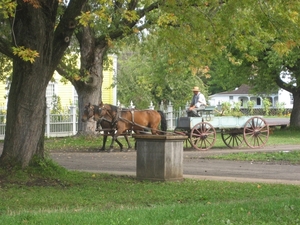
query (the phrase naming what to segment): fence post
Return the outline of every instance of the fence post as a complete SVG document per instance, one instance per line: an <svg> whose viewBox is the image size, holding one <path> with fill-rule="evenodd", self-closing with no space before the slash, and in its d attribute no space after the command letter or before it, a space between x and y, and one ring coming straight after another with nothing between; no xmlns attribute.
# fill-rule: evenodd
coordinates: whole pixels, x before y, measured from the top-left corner
<svg viewBox="0 0 300 225"><path fill-rule="evenodd" d="M187 102L185 108L185 114L183 115L187 116L187 111L190 106L190 104L191 103Z"/></svg>
<svg viewBox="0 0 300 225"><path fill-rule="evenodd" d="M183 111L181 107L178 108L178 113L175 114L175 128L177 125L177 119L178 117L182 117L183 113Z"/></svg>
<svg viewBox="0 0 300 225"><path fill-rule="evenodd" d="M171 129L173 129L173 106L171 102L171 100L167 106L167 113L168 127L169 131Z"/></svg>
<svg viewBox="0 0 300 225"><path fill-rule="evenodd" d="M45 120L46 124L46 137L49 138L50 136L50 107L47 106L46 111L46 122Z"/></svg>
<svg viewBox="0 0 300 225"><path fill-rule="evenodd" d="M150 110L154 110L154 106L152 101L151 100L149 108Z"/></svg>
<svg viewBox="0 0 300 225"><path fill-rule="evenodd" d="M77 128L76 124L77 122L76 115L76 107L75 105L71 105L70 108L72 119L72 133L74 136L77 132Z"/></svg>
<svg viewBox="0 0 300 225"><path fill-rule="evenodd" d="M134 106L132 100L130 103L129 109L135 109L135 104Z"/></svg>
<svg viewBox="0 0 300 225"><path fill-rule="evenodd" d="M164 112L164 106L163 101L161 101L160 108L160 110Z"/></svg>

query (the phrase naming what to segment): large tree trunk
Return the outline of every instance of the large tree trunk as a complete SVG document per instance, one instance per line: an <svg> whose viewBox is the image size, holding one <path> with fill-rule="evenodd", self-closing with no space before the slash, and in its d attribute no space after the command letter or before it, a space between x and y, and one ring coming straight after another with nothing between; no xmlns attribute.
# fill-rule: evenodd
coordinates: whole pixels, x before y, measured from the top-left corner
<svg viewBox="0 0 300 225"><path fill-rule="evenodd" d="M9 94L7 114L6 131L5 136L3 153L1 157L1 166L5 162L12 166L16 163L20 163L23 167L27 166L34 154L42 158L44 155L44 143L43 143L45 132L44 130L45 126L45 111L46 107L45 94L47 84L51 76L48 75L48 80L46 80L46 71L42 75L39 71L45 71L46 66L40 63L36 63L34 66L21 60L16 60L14 63L14 69L13 78ZM44 80L37 79L43 76Z"/></svg>
<svg viewBox="0 0 300 225"><path fill-rule="evenodd" d="M17 165L24 167L28 166L33 156L44 157L44 151L45 119L46 107L46 103L45 94L47 85L53 74L55 69L69 44L69 39L74 31L75 27L75 19L79 14L82 7L86 0L74 0L70 1L65 14L62 18L58 26L55 25L58 5L58 0L41 0L37 1L39 7L34 7L31 2L26 2L22 0L17 0L18 4L14 21L13 32L13 41L16 46L23 46L26 48L37 51L39 55L33 63L27 62L22 59L15 57L13 61L13 71L12 82L8 98L6 130L4 144L3 152L0 159L0 165L5 168Z"/></svg>
<svg viewBox="0 0 300 225"><path fill-rule="evenodd" d="M276 84L281 88L291 93L292 93L294 101L293 102L293 106L290 118L290 125L291 127L300 128L300 88L296 86L293 85L293 83L287 83L283 81L279 75L278 75L275 80ZM294 75L294 76L297 81L297 83L299 83L298 78L299 80L300 68L300 60L296 60L298 61L292 66L287 66L288 70L289 73ZM276 70L277 74L279 74L278 70L277 72Z"/></svg>
<svg viewBox="0 0 300 225"><path fill-rule="evenodd" d="M46 102L45 97L46 88L54 70L51 66L50 62L51 53L52 49L53 29L48 29L54 26L54 22L52 18L47 18L40 9L36 9L27 4L19 4L16 15L14 30L17 45L36 50L39 54L34 63L27 62L16 57L13 62L13 72L12 81L8 98L7 115L6 129L3 153L1 157L1 165L19 164L23 167L27 166L34 155L44 157L44 148L43 144ZM47 9L56 11L57 5L52 8Z"/></svg>
<svg viewBox="0 0 300 225"><path fill-rule="evenodd" d="M90 27L84 27L76 36L80 44L81 58L80 77L88 77L85 82L80 80L76 81L72 81L78 95L79 116L78 127L78 134L89 134L95 131L96 127L96 122L92 120L86 122L82 122L80 118L82 117L83 110L85 105L90 103L96 105L98 105L102 100L102 94L103 72L103 63L107 48L106 42L100 43L96 43L95 35Z"/></svg>
<svg viewBox="0 0 300 225"><path fill-rule="evenodd" d="M300 128L300 90L298 91L294 93L293 92L294 103L293 101L293 106L290 118L290 125L291 127L295 127Z"/></svg>

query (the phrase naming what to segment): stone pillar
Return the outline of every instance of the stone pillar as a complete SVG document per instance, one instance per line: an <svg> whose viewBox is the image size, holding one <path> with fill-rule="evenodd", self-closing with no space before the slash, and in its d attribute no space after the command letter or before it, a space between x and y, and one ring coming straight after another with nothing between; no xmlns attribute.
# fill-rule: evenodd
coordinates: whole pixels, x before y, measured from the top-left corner
<svg viewBox="0 0 300 225"><path fill-rule="evenodd" d="M187 138L187 136L156 135L133 135L136 141L137 157L137 164L136 173L137 179L141 180L164 181L177 181L183 179L183 143Z"/></svg>

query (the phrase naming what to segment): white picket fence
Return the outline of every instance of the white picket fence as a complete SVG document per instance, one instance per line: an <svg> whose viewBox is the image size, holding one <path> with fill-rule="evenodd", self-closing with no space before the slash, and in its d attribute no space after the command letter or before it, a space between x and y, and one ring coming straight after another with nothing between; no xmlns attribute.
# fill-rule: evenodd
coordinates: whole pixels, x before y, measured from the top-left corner
<svg viewBox="0 0 300 225"><path fill-rule="evenodd" d="M46 124L45 132L45 136L48 137L58 137L71 136L76 134L78 129L78 116L76 110L76 106L70 106L69 109L70 112L67 114L61 115L63 114L51 114L50 112L50 108L47 108L45 126ZM5 127L6 115L0 115L0 140L4 140L5 132Z"/></svg>
<svg viewBox="0 0 300 225"><path fill-rule="evenodd" d="M62 115L63 114L50 114L50 108L47 108L46 115L46 119L45 124L46 122L45 135L47 137L56 137L71 136L76 134L78 130L78 122L77 107L73 105L69 107L70 111L70 112L71 113Z"/></svg>
<svg viewBox="0 0 300 225"><path fill-rule="evenodd" d="M45 136L49 138L52 137L62 137L75 135L78 131L78 121L77 106L73 105L68 107L70 113L62 114L50 114L50 108L47 108L45 126L46 124L45 132ZM162 102L157 110L162 110L166 117L168 128L169 132L175 129L178 117L186 116L186 108L188 107L188 103L183 109L179 108L178 110L174 110L173 106L170 101L166 106ZM0 113L0 140L3 140L5 135L5 127L6 115ZM255 109L257 110L255 115L263 115L262 109ZM134 104L131 101L130 104L127 108L135 108ZM148 108L151 109L155 109L151 101ZM276 108L272 108L271 110L275 110L272 114L276 115ZM286 109L286 113L290 113L292 109ZM118 106L126 108L122 105L118 102ZM247 110L243 113L247 114Z"/></svg>
<svg viewBox="0 0 300 225"><path fill-rule="evenodd" d="M78 121L77 106L69 106L69 113L65 114L50 114L50 108L47 108L45 126L46 124L45 132L45 136L49 138L52 137L62 137L75 135L78 131ZM165 114L167 121L168 126L168 130L174 130L176 125L176 121L178 117L186 115L184 110L180 110L174 111L171 102L167 106L161 105L160 108ZM5 132L5 127L6 115L0 115L0 140L4 140ZM154 109L153 104L150 102L149 109ZM134 108L134 106L131 102L129 108Z"/></svg>

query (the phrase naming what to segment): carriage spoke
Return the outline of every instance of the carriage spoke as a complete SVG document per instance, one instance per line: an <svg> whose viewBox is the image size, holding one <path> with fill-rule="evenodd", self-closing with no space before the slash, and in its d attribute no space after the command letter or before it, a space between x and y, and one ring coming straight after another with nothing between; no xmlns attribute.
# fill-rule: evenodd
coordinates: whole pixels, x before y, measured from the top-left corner
<svg viewBox="0 0 300 225"><path fill-rule="evenodd" d="M248 146L252 148L257 148L261 147L265 145L268 139L269 135L269 128L266 122L263 118L259 117L251 117L246 123L244 129L244 139Z"/></svg>
<svg viewBox="0 0 300 225"><path fill-rule="evenodd" d="M232 138L233 140L232 139L233 142L232 147L235 148L239 147L242 142L242 141L238 135L237 135Z"/></svg>
<svg viewBox="0 0 300 225"><path fill-rule="evenodd" d="M191 143L195 149L196 148L198 150L206 150L210 148L214 145L216 137L216 133L214 127L213 129L212 125L206 122L202 122L197 124L196 124L191 131L190 136Z"/></svg>
<svg viewBox="0 0 300 225"><path fill-rule="evenodd" d="M243 143L243 135L241 129L225 129L221 130L221 136L224 143L230 148L236 148L240 147Z"/></svg>

